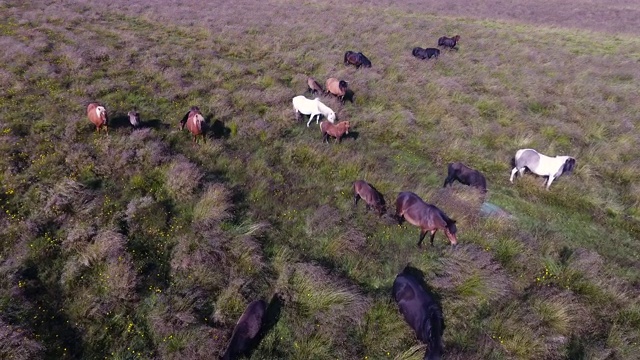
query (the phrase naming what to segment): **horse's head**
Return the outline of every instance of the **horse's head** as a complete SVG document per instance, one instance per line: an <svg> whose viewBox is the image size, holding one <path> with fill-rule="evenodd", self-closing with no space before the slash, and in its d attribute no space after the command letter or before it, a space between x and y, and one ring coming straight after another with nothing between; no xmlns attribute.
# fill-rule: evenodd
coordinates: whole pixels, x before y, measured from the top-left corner
<svg viewBox="0 0 640 360"><path fill-rule="evenodd" d="M370 61L366 56L361 53L360 52L361 63L362 61L362 66L369 68L373 65L371 63Z"/></svg>
<svg viewBox="0 0 640 360"><path fill-rule="evenodd" d="M332 123L335 123L336 119L336 115L335 112L331 111L330 111L327 116L327 120Z"/></svg>
<svg viewBox="0 0 640 360"><path fill-rule="evenodd" d="M106 125L108 119L107 114L105 107L101 106L97 106L95 112L96 110L96 113L103 121Z"/></svg>
<svg viewBox="0 0 640 360"><path fill-rule="evenodd" d="M457 42L460 40L460 35L455 35L452 39Z"/></svg>
<svg viewBox="0 0 640 360"><path fill-rule="evenodd" d="M574 170L576 163L576 162L575 158L571 157L567 157L567 159L564 164L563 167L563 173L566 172L571 172Z"/></svg>
<svg viewBox="0 0 640 360"><path fill-rule="evenodd" d="M349 121L345 121L341 123L345 134L348 134L349 132L350 127L350 123Z"/></svg>

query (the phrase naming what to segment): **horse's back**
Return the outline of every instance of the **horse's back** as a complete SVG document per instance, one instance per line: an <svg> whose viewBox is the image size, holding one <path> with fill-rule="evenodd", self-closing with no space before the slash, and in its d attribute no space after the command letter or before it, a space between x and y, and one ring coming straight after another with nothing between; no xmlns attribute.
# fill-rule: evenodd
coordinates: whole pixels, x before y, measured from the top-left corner
<svg viewBox="0 0 640 360"><path fill-rule="evenodd" d="M266 310L266 302L262 300L257 300L250 303L239 319L233 331L230 343L222 359L232 359L247 352L252 345L258 334L261 328Z"/></svg>
<svg viewBox="0 0 640 360"><path fill-rule="evenodd" d="M535 150L531 149L521 149L516 152L515 158L515 167L519 169L524 167L528 167L532 172L538 166L540 162L541 156L545 156Z"/></svg>

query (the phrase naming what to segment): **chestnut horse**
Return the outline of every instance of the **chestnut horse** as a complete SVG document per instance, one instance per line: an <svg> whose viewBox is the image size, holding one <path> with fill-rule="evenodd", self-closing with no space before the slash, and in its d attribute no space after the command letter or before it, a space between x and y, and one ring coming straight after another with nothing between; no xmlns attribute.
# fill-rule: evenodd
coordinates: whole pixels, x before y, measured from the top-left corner
<svg viewBox="0 0 640 360"><path fill-rule="evenodd" d="M108 135L108 117L107 112L104 106L100 105L97 103L90 103L87 107L87 114L89 119L96 127L96 132L99 132L102 127L105 131Z"/></svg>
<svg viewBox="0 0 640 360"><path fill-rule="evenodd" d="M204 127L205 125L204 118L201 113L197 106L192 106L180 122L180 129L183 130L186 124L187 129L192 133L194 142L197 143L197 136L202 135L203 142L206 142Z"/></svg>
<svg viewBox="0 0 640 360"><path fill-rule="evenodd" d="M378 213L381 217L385 211L386 213L386 206L385 201L381 193L376 190L372 185L362 180L358 180L353 183L354 195L354 206L357 206L358 201L361 197L366 203L366 209L369 210L372 206Z"/></svg>
<svg viewBox="0 0 640 360"><path fill-rule="evenodd" d="M410 192L401 192L398 196L396 202L396 216L399 224L402 224L403 220L407 220L411 224L421 228L418 245L420 248L427 232L431 232L430 242L432 246L435 234L437 230L442 229L454 248L457 244L457 240L456 231L457 233L456 221L448 217L445 213L435 206L424 202L417 194Z"/></svg>
<svg viewBox="0 0 640 360"><path fill-rule="evenodd" d="M329 143L329 136L335 137L337 142L340 143L341 139L344 135L349 133L350 123L349 121L345 121L334 124L328 121L324 121L320 123L320 127L323 137L323 141Z"/></svg>

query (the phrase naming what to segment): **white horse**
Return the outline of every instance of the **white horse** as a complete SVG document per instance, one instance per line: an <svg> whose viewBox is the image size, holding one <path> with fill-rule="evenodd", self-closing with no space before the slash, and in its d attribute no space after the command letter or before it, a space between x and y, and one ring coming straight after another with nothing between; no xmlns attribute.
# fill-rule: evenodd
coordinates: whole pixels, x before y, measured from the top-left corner
<svg viewBox="0 0 640 360"><path fill-rule="evenodd" d="M550 157L540 153L532 149L521 149L516 152L514 159L514 167L511 172L510 182L513 182L517 172L521 177L524 173L524 169L527 168L536 175L548 177L546 184L547 191L554 179L559 177L565 172L570 172L574 169L576 162L575 158L568 156L560 156Z"/></svg>
<svg viewBox="0 0 640 360"><path fill-rule="evenodd" d="M321 102L319 98L312 99L308 99L301 95L293 98L292 101L295 113L298 119L298 113L310 116L307 126L308 128L313 118L317 116L316 121L319 124L320 115L325 116L329 122L334 123L336 119L335 112L330 108Z"/></svg>

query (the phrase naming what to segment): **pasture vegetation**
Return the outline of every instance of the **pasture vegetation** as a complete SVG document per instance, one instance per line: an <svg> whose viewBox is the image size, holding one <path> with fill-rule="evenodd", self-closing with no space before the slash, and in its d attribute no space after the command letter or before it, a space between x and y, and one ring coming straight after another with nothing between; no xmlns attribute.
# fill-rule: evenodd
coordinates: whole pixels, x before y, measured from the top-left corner
<svg viewBox="0 0 640 360"><path fill-rule="evenodd" d="M382 5L352 1L232 1L221 3L69 0L55 1L0 1L0 170L0 357L9 359L206 358L223 353L236 320L250 301L279 293L284 304L278 319L251 357L257 359L420 359L424 352L390 298L392 281L408 262L421 270L443 304L445 351L447 359L632 359L640 355L640 133L640 39L620 30L635 29L638 17L605 18L603 31L586 21L554 23L554 16L540 21L471 17L491 11L441 16L428 5L400 2ZM434 247L417 250L418 230L352 206L351 183L359 178L372 183L392 205L398 192L410 190L438 206L458 222L460 248L451 252L443 234L437 233ZM351 121L355 135L338 144L322 144L318 126L295 121L290 98L305 93L307 76L346 79L356 97L342 107L335 98L322 97L341 119ZM522 147L577 157L576 173L561 177L545 192L541 179L529 175L508 183L511 157ZM486 174L490 201L512 214L513 218L480 217L481 199L465 186L440 189L451 161L460 161ZM197 105L217 131L196 147L177 124L191 105ZM418 61L410 54L414 46L434 46L439 36L460 34L459 51L444 51L437 61ZM85 113L89 101L103 102L113 121L108 135L96 134ZM341 64L345 50L363 51L374 67L358 70ZM145 127L132 131L125 115L136 106Z"/></svg>

